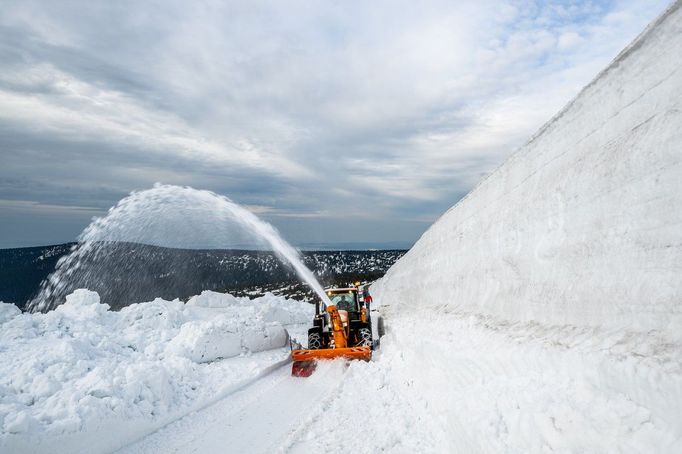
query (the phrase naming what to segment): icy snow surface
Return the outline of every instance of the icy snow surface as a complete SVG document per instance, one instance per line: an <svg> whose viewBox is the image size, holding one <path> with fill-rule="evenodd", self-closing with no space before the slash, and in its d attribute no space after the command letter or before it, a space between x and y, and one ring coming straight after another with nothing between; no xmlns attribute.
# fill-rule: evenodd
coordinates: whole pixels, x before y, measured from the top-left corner
<svg viewBox="0 0 682 454"><path fill-rule="evenodd" d="M160 427L186 413L212 403L238 386L265 374L288 361L289 341L285 327L309 323L313 310L312 305L270 295L252 300L211 292L192 297L187 303L161 300L128 306L118 312L110 312L108 306L100 303L98 294L85 290L78 290L67 297L66 303L45 314L22 313L13 305L0 303L0 452L54 452L57 445L59 452L108 452Z"/></svg>

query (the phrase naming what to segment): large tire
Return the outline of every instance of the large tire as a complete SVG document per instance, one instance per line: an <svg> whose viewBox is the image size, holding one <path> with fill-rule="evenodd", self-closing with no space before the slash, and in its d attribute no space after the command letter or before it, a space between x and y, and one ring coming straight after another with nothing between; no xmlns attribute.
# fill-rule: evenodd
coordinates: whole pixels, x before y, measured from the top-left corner
<svg viewBox="0 0 682 454"><path fill-rule="evenodd" d="M368 328L362 328L358 330L358 334L357 338L358 338L357 346L373 346L372 334L370 329Z"/></svg>
<svg viewBox="0 0 682 454"><path fill-rule="evenodd" d="M320 332L316 330L314 331L311 330L308 335L308 349L318 349L322 348L322 336Z"/></svg>

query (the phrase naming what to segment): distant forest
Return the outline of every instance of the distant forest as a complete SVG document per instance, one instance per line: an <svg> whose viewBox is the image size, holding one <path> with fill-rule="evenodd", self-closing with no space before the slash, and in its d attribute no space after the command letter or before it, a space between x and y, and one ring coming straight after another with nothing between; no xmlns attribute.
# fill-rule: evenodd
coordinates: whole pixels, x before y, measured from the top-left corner
<svg viewBox="0 0 682 454"><path fill-rule="evenodd" d="M86 287L99 293L103 302L117 309L134 303L152 300L156 297L185 299L204 290L212 290L232 293L238 296L258 296L268 291L302 299L313 299L313 293L297 279L292 269L281 262L273 253L266 251L175 249L138 244L120 243L106 259L86 265L96 272L86 281ZM58 260L70 251L74 243L50 246L9 249L0 249L0 302L13 303L22 308L37 294L41 282L53 271ZM304 263L316 274L323 285L346 285L357 280L370 281L380 277L407 251L401 250L372 250L368 251L302 251ZM73 287L83 286L83 282L75 282Z"/></svg>

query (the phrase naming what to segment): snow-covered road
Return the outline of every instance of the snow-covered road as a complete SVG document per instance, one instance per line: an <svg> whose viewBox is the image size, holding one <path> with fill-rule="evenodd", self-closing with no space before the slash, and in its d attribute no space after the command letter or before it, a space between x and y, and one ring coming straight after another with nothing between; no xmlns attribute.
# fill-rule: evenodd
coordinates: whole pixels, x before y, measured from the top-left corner
<svg viewBox="0 0 682 454"><path fill-rule="evenodd" d="M290 363L275 366L208 407L192 413L121 449L118 454L167 453L197 453L348 452L519 452L679 452L682 447L682 427L678 416L682 385L682 352L660 333L642 334L625 329L613 330L508 321L444 308L436 311L421 308L407 315L401 308L384 307L388 331L371 363L353 362L347 365L340 361L322 363L310 378L290 377Z"/></svg>
<svg viewBox="0 0 682 454"><path fill-rule="evenodd" d="M585 453L589 452L670 453L682 452L682 423L679 417L682 394L682 351L658 333L641 334L625 330L604 330L573 326L552 326L535 323L512 323L491 317L447 310L431 311L416 310L410 314L385 308L387 331L380 351L371 363L352 363L344 376L342 385L325 406L324 417L315 418L292 447L292 452L396 452L466 452L513 453L548 452ZM352 436L345 430L329 427L352 421Z"/></svg>
<svg viewBox="0 0 682 454"><path fill-rule="evenodd" d="M208 292L186 304L159 300L112 313L97 303L94 295L80 292L58 310L45 314L20 314L7 304L3 331L7 357L20 358L18 351L35 360L21 368L6 368L5 402L15 398L16 403L1 403L6 433L0 452L52 452L55 445L62 452L108 452L121 448L121 453L325 452L330 453L355 452L651 452L682 452L682 348L663 331L638 332L628 325L599 327L511 321L441 305L406 305L406 301L375 301L386 319L386 333L371 362L323 362L310 378L291 378L287 347L223 358L232 345L221 341L234 335L226 328L212 329L220 320L243 320L247 314L291 320L308 319L309 305L272 297L250 302ZM53 396L43 397L39 384L64 368L74 375ZM211 352L201 340L210 335L210 346L222 346L221 358L207 363L193 361L179 353L200 359ZM287 329L297 340L305 337L307 323L287 323ZM70 416L65 407L84 422L69 432L63 422ZM195 343L176 348L190 327ZM44 351L50 351L51 365L38 360ZM85 376L70 366L76 356Z"/></svg>
<svg viewBox="0 0 682 454"><path fill-rule="evenodd" d="M290 363L285 364L264 377L226 397L209 407L178 420L135 443L120 450L118 454L167 453L210 453L229 452L270 453L287 450L304 431L311 418L319 411L320 405L330 398L340 386L345 367L341 362L322 364L313 376L307 379L292 377Z"/></svg>

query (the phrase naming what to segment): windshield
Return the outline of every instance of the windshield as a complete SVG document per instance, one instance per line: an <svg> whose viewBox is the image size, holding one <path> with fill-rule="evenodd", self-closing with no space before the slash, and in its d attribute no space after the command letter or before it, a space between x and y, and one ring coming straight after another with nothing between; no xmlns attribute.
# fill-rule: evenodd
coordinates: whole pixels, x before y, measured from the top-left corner
<svg viewBox="0 0 682 454"><path fill-rule="evenodd" d="M350 292L345 293L340 293L329 295L332 304L336 306L338 310L355 311L355 298L354 293Z"/></svg>

